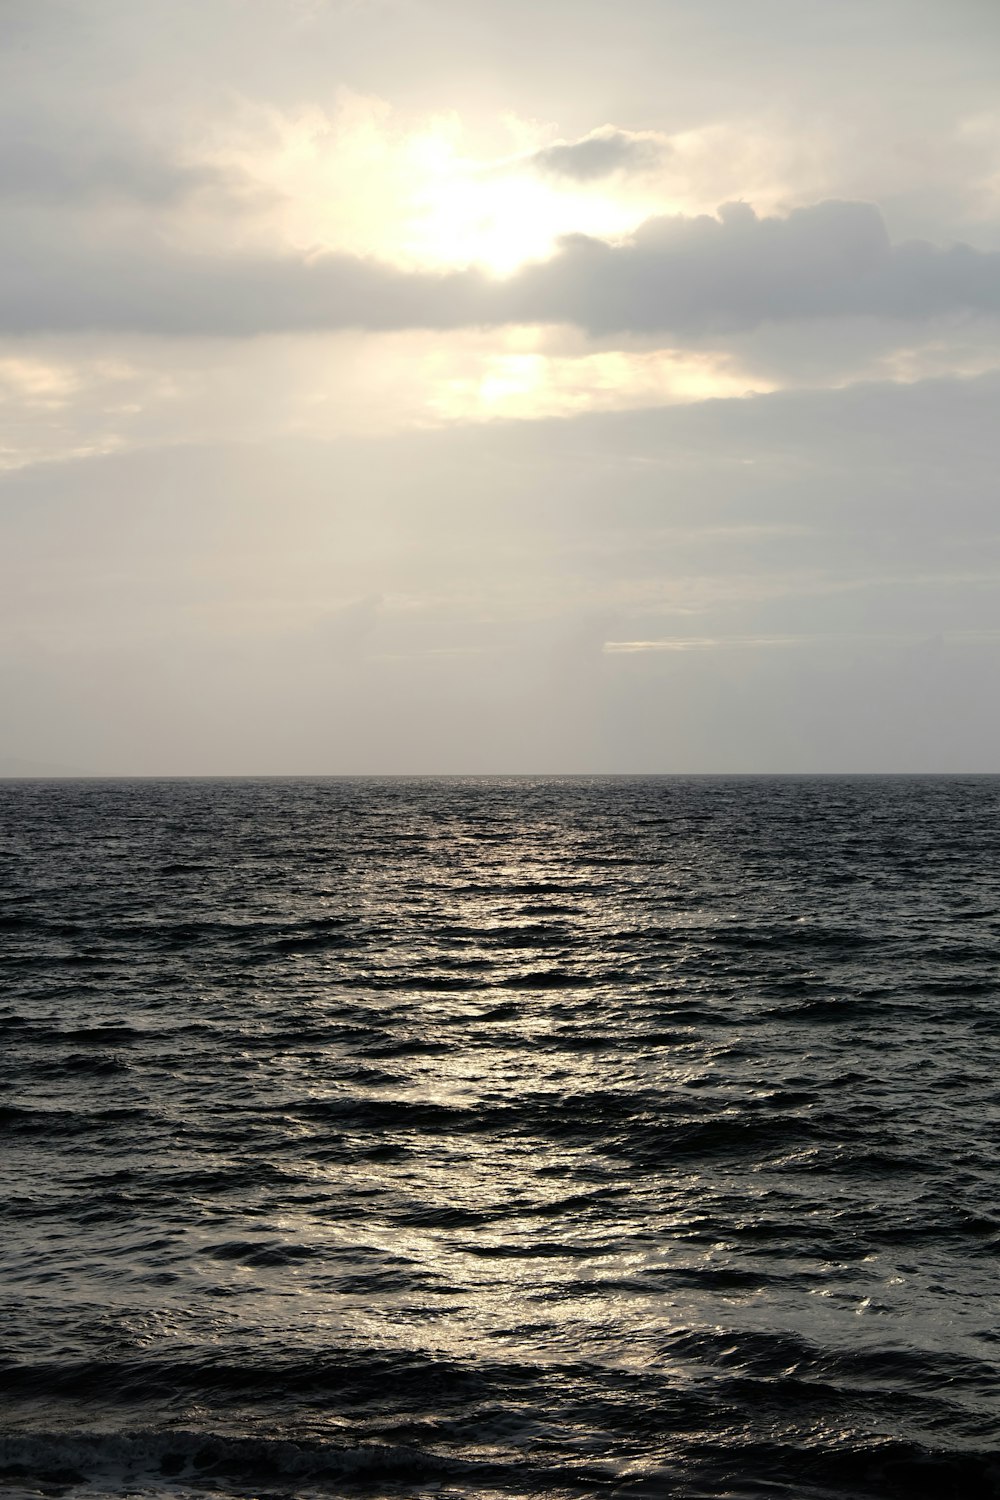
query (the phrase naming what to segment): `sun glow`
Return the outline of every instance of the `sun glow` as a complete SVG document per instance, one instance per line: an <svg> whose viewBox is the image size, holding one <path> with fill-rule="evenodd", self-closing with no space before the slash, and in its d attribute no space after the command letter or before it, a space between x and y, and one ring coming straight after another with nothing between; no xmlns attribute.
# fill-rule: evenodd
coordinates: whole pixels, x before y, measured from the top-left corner
<svg viewBox="0 0 1000 1500"><path fill-rule="evenodd" d="M442 421L538 418L575 415L594 410L620 410L649 405L680 404L714 398L736 397L773 390L772 383L752 377L716 353L675 350L613 351L563 355L546 348L545 329L512 329L487 349L476 349L473 339L467 340L465 360L439 370L435 381L427 384L429 415Z"/></svg>
<svg viewBox="0 0 1000 1500"><path fill-rule="evenodd" d="M525 264L551 256L562 236L577 232L611 240L629 234L648 214L648 207L602 194L566 190L518 169L483 168L452 153L443 153L415 193L414 210L401 236L400 249L419 262L443 265L478 265L499 276L509 275Z"/></svg>
<svg viewBox="0 0 1000 1500"><path fill-rule="evenodd" d="M329 251L369 256L413 269L478 266L497 276L509 275L528 262L552 255L561 236L580 233L611 239L626 236L662 204L620 182L583 186L538 175L529 164L531 150L547 143L550 131L528 132L521 122L508 122L508 151L497 154L497 131L486 141L473 141L464 122L451 114L401 122L383 101L345 93L331 114L314 108L292 116L274 110L250 112L239 127L208 148L208 161L248 183L242 227L245 242L278 240L298 252L313 255Z"/></svg>

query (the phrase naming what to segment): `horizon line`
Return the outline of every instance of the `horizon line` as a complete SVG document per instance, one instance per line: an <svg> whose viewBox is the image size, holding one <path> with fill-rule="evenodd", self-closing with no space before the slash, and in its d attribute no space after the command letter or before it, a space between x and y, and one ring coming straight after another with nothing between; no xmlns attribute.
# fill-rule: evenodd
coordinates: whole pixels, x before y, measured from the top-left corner
<svg viewBox="0 0 1000 1500"><path fill-rule="evenodd" d="M0 783L19 782L140 781L331 781L438 780L529 780L780 779L941 778L1000 777L1000 770L893 770L889 769L855 770L823 770L605 771L496 771L246 772L0 772Z"/></svg>

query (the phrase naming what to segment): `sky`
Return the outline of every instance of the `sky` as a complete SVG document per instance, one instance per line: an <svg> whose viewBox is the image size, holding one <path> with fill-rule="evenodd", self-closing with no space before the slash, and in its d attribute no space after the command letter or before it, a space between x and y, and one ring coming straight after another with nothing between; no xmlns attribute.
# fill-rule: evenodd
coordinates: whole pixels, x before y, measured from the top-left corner
<svg viewBox="0 0 1000 1500"><path fill-rule="evenodd" d="M986 0L152 0L0 0L0 775L1000 772L1000 6Z"/></svg>

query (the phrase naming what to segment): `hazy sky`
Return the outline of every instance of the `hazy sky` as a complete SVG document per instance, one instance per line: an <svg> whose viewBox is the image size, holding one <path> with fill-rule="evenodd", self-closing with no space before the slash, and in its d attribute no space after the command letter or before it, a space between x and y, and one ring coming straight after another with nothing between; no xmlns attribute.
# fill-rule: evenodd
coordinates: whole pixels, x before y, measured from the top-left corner
<svg viewBox="0 0 1000 1500"><path fill-rule="evenodd" d="M1000 5L980 0L0 0L0 774L51 768L115 774L564 771L1000 770Z"/></svg>

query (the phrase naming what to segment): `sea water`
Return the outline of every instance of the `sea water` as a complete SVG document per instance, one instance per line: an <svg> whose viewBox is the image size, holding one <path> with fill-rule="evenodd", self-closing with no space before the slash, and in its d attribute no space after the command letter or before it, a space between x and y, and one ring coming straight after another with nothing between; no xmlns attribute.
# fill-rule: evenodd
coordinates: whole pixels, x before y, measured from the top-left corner
<svg viewBox="0 0 1000 1500"><path fill-rule="evenodd" d="M38 1495L313 1495L812 1497L982 1497L997 1495L1000 1048L1000 778L90 780L0 784L3 1241L0 1245L0 1491Z"/></svg>

